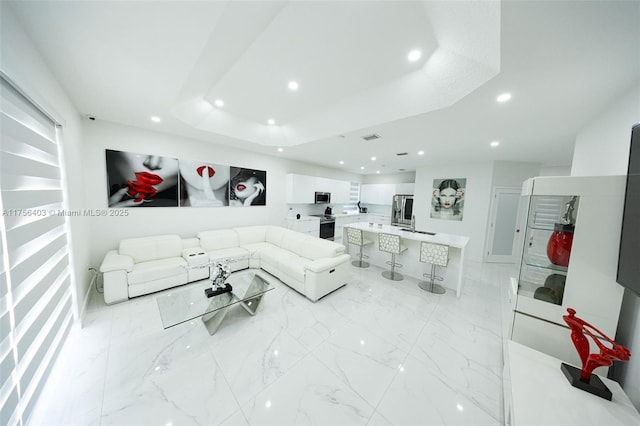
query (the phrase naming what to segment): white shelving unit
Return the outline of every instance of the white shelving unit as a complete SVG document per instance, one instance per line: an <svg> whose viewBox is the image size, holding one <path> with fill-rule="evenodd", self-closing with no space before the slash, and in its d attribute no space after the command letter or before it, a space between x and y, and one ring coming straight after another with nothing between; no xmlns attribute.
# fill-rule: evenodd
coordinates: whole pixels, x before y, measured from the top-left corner
<svg viewBox="0 0 640 426"><path fill-rule="evenodd" d="M624 176L609 176L604 177L538 177L527 180L523 187L523 196L527 197L527 208L526 223L518 228L526 230L517 280L517 293L511 296L515 298L511 336L513 340L572 364L581 365L579 358L570 338L570 332L562 318L568 307L574 308L579 316L613 338L616 332L623 290L615 281L624 192ZM553 265L546 256L546 245L566 203L573 196L577 197L574 234L568 267ZM550 287L563 290L549 297Z"/></svg>

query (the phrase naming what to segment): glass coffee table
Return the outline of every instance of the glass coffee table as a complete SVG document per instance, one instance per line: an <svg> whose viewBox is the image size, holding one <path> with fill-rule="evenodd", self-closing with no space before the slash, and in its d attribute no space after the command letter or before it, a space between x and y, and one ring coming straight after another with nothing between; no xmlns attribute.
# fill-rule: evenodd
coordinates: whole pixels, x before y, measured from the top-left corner
<svg viewBox="0 0 640 426"><path fill-rule="evenodd" d="M275 288L256 272L260 270L244 270L230 274L226 282L232 286L232 292L223 293L209 298L205 295L205 288L211 288L211 281L207 279L195 284L185 289L179 288L165 292L156 298L164 329L172 327L192 320L201 317L211 336L216 332L230 307L237 304L241 306L251 315L255 315L257 309L264 294Z"/></svg>

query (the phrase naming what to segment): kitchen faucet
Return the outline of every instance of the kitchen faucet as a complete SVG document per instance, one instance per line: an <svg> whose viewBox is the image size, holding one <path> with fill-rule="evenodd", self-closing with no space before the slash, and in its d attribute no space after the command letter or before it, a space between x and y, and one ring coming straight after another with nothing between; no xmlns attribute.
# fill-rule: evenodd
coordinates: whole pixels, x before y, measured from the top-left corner
<svg viewBox="0 0 640 426"><path fill-rule="evenodd" d="M412 215L411 220L411 232L415 232L415 215Z"/></svg>

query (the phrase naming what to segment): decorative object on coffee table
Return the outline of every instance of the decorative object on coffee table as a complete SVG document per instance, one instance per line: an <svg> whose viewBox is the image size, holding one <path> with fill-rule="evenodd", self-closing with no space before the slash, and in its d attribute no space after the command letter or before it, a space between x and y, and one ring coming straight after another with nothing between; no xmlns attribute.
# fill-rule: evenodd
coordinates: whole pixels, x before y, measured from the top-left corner
<svg viewBox="0 0 640 426"><path fill-rule="evenodd" d="M211 266L211 270L210 277L212 285L212 288L206 288L205 293L208 298L221 294L231 292L232 290L232 286L226 282L231 273L230 259L222 259L214 262Z"/></svg>
<svg viewBox="0 0 640 426"><path fill-rule="evenodd" d="M547 256L552 263L559 266L568 267L575 227L575 204L578 197L572 196L570 200L566 205L565 212L561 218L560 223L555 223L554 230L550 237L547 246Z"/></svg>
<svg viewBox="0 0 640 426"><path fill-rule="evenodd" d="M593 370L601 366L611 366L614 360L628 361L630 357L629 349L618 344L593 326L575 315L576 311L571 308L567 308L568 314L563 316L563 320L567 323L571 330L571 338L582 362L582 370L562 362L561 369L569 381L573 386L608 400L612 400L612 393L604 384L597 375L592 374ZM589 341L585 335L590 336L601 351L598 353L589 353ZM601 339L611 344L611 349L603 344Z"/></svg>

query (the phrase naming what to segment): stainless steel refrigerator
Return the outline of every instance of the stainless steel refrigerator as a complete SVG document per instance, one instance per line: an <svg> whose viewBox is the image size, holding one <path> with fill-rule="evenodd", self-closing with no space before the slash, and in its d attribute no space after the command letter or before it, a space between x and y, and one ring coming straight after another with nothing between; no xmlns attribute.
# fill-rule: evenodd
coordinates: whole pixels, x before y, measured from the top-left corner
<svg viewBox="0 0 640 426"><path fill-rule="evenodd" d="M402 226L407 225L411 226L411 220L413 213L413 195L408 195L396 194L393 198L391 220L391 225L398 225Z"/></svg>

